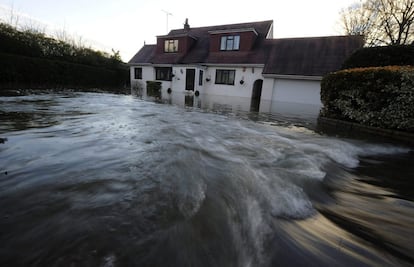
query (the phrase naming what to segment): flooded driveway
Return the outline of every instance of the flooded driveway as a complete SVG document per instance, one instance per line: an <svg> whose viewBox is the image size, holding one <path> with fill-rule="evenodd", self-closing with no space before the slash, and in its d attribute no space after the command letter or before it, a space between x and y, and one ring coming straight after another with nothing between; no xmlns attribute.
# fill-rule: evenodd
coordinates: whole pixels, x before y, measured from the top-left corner
<svg viewBox="0 0 414 267"><path fill-rule="evenodd" d="M298 118L291 120L272 114L227 111L219 108L201 109L193 103L191 108L144 101L132 96L74 93L0 98L0 136L4 141L0 148L0 266L409 266L414 260L414 153L408 147L337 138L316 134L312 122Z"/></svg>

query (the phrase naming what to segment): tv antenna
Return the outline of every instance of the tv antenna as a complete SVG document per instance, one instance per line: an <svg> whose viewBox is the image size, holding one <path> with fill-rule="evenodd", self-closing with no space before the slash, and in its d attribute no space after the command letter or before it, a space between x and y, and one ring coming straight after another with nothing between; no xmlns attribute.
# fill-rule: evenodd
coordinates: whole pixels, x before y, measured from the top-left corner
<svg viewBox="0 0 414 267"><path fill-rule="evenodd" d="M173 14L167 11L163 10L160 10L166 14L166 30L168 34L169 25L168 20L169 20L169 16L173 16Z"/></svg>

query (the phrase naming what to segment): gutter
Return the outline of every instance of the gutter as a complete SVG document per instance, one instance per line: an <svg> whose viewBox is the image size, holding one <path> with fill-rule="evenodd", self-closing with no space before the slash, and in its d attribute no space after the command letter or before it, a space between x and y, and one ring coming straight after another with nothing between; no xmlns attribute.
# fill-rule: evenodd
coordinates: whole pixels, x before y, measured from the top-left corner
<svg viewBox="0 0 414 267"><path fill-rule="evenodd" d="M255 33L256 36L258 36L258 34L255 28L249 27L251 28L242 28L236 29L238 28L233 29L221 30L216 30L208 31L209 34L214 34L237 33L247 32L251 32Z"/></svg>
<svg viewBox="0 0 414 267"><path fill-rule="evenodd" d="M242 64L244 63L235 64L217 63L201 63L200 65L208 67L232 67L236 68L251 67L264 68L265 65L263 64Z"/></svg>
<svg viewBox="0 0 414 267"><path fill-rule="evenodd" d="M317 81L321 81L323 77L321 76L315 76L297 75L290 75L272 74L262 74L264 78L273 78L280 79L299 80L306 80Z"/></svg>
<svg viewBox="0 0 414 267"><path fill-rule="evenodd" d="M127 65L132 66L151 66L154 64L148 63L127 63Z"/></svg>

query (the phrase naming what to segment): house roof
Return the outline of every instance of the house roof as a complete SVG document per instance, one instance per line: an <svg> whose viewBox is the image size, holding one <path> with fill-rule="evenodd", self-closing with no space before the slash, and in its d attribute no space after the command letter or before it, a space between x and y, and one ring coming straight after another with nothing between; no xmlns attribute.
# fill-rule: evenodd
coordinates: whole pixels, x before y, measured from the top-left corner
<svg viewBox="0 0 414 267"><path fill-rule="evenodd" d="M253 22L233 24L222 25L214 26L191 28L189 30L183 29L171 30L167 36L184 34L188 34L197 37L206 36L208 37L210 33L219 32L233 32L234 30L245 29L255 30L259 35L266 37L269 30L273 23L272 19L267 21Z"/></svg>
<svg viewBox="0 0 414 267"><path fill-rule="evenodd" d="M246 63L262 63L263 59L260 60L256 58L256 54L261 52L257 44L264 40L272 26L273 22L272 20L267 21L244 23L223 25L185 29L172 30L166 35L157 37L170 38L188 36L196 40L195 44L188 53L184 54L174 53L168 53L156 54L156 45L145 45L129 62L129 64L181 64L204 63L231 64ZM258 40L252 51L246 52L226 52L224 56L222 53L209 53L210 47L210 34L214 34L216 31L222 33L227 31L230 32L241 29L248 29L255 32L258 36Z"/></svg>
<svg viewBox="0 0 414 267"><path fill-rule="evenodd" d="M147 63L147 64L151 63L151 60L155 54L156 50L156 45L144 45L133 57L129 62L129 64L135 64L140 63L138 64L143 64Z"/></svg>
<svg viewBox="0 0 414 267"><path fill-rule="evenodd" d="M322 76L330 72L338 70L345 59L355 50L362 47L364 39L360 36L339 36L304 38L274 39L266 39L269 33L272 29L273 21L265 21L194 28L173 30L167 35L158 37L171 38L179 36L189 36L195 40L195 42L191 49L186 53L156 53L156 45L145 45L129 62L129 64L241 64L264 64L263 74L286 75L317 76ZM210 42L211 34L219 34L229 32L233 32L241 29L253 31L258 35L255 43L251 50L247 51L228 51L210 52Z"/></svg>

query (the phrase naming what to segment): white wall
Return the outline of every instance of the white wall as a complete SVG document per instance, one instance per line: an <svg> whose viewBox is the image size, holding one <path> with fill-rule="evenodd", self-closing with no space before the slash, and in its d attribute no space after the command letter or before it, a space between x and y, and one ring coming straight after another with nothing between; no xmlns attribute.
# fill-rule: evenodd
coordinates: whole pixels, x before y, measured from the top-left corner
<svg viewBox="0 0 414 267"><path fill-rule="evenodd" d="M205 94L227 96L246 97L251 98L252 94L253 86L254 82L259 79L264 79L262 75L263 68L255 67L239 67L213 66L215 67L210 66L204 71L204 76L203 91L199 91ZM216 69L235 70L235 85L229 85L215 84ZM239 84L242 79L244 82L243 84ZM210 78L209 82L206 81L206 78Z"/></svg>
<svg viewBox="0 0 414 267"><path fill-rule="evenodd" d="M150 81L155 79L155 72L153 67L151 66L131 66L130 69L130 75L131 87L132 91L131 92L135 90L136 90L137 87L142 88L142 92L145 96L146 94L146 81ZM137 67L142 68L142 79L134 79L135 75L134 70Z"/></svg>
<svg viewBox="0 0 414 267"><path fill-rule="evenodd" d="M262 74L263 68L259 67L237 67L215 66L179 65L172 68L174 76L171 81L162 81L162 98L171 102L184 102L185 94L192 93L185 90L186 76L186 70L190 68L195 70L195 86L194 91L198 91L203 95L202 100L202 104L210 109L215 108L211 105L218 104L232 103L231 98L236 98L245 99L231 108L234 110L249 110L254 82L259 79L263 79L260 109L261 112L267 112L296 115L317 116L322 105L320 99L320 81L308 80L279 79L271 78L263 78ZM142 68L142 80L138 80L134 79L134 69L136 66L131 66L130 70L131 74L131 84L133 88L137 83L144 87L143 94L146 95L146 81L155 81L155 70L153 66L137 66ZM215 84L215 77L217 69L235 70L235 85L225 85ZM199 86L199 71L203 69L203 84ZM170 87L172 91L171 95L166 92ZM217 96L222 99L213 98L213 96ZM207 83L206 79L211 79ZM240 84L241 79L244 83Z"/></svg>
<svg viewBox="0 0 414 267"><path fill-rule="evenodd" d="M269 102L272 101L274 86L275 79L271 78L264 78L262 89L261 102L265 101ZM259 106L262 106L262 102L261 105Z"/></svg>
<svg viewBox="0 0 414 267"><path fill-rule="evenodd" d="M233 67L219 66L209 67L190 65L181 65L172 67L172 72L174 76L171 81L162 81L162 93L166 94L169 87L174 92L186 92L185 88L186 78L186 70L190 68L195 70L195 86L194 91L198 91L202 94L207 94L223 96L234 96L251 98L254 82L260 79L265 80L262 75L263 68L259 67ZM151 66L131 66L130 70L131 80L131 86L133 87L137 84L141 83L145 88L146 93L146 81L155 81L155 69ZM229 85L215 84L215 77L217 69L235 70L235 85ZM134 79L134 67L142 67L142 80L138 80ZM268 85L269 89L264 90L265 81L262 92L262 97L270 99L272 88L269 87L274 84ZM199 84L199 73L201 69L203 72L203 81L201 87ZM243 80L243 85L239 82ZM272 81L274 79L268 79Z"/></svg>
<svg viewBox="0 0 414 267"><path fill-rule="evenodd" d="M199 86L199 73L200 69L204 70L198 66L188 65L181 65L179 66L174 66L172 71L174 75L172 79L172 81L171 88L173 92L186 92L185 88L186 84L186 73L187 69L195 69L195 84L194 91L201 91L202 89L203 88Z"/></svg>

